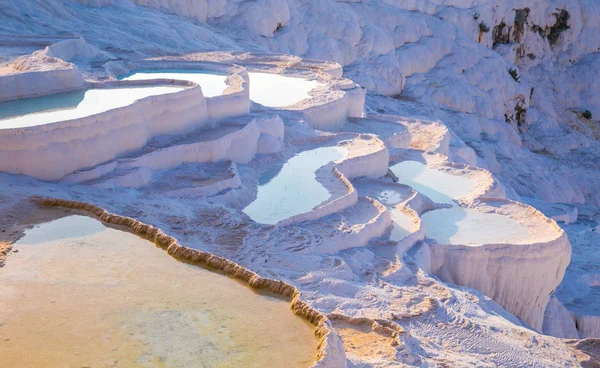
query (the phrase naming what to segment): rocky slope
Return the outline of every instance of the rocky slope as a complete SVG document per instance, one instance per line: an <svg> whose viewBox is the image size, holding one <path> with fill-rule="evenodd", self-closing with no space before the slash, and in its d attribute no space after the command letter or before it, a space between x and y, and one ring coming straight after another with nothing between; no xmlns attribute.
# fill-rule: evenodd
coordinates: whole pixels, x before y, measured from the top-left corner
<svg viewBox="0 0 600 368"><path fill-rule="evenodd" d="M600 86L600 3L591 0L511 1L397 1L269 0L247 1L215 0L45 0L31 0L2 4L0 34L0 77L13 82L0 85L0 98L21 89L20 97L59 91L54 85L81 86L84 80L102 83L147 58L178 58L187 61L227 61L254 64L256 60L235 57L225 51L198 55L198 51L229 50L285 53L342 64L344 75L367 89L365 110L371 120L353 122L361 127L346 128L339 123L319 126L325 130L348 130L377 134L388 148L390 160L401 158L405 149L444 156L454 164L466 164L488 170L502 185L503 191L494 193L494 198L527 201L549 216L556 216L556 208L547 203L563 203L556 218L576 220L578 206L581 221L564 227L573 245L574 263L567 269L565 281L550 300L542 332L559 337L598 336L597 266L586 253L596 254L600 177ZM101 179L93 186L44 183L27 178L1 174L2 211L31 195L53 196L90 202L165 230L187 245L226 257L257 273L285 280L301 291L309 306L330 319L344 342L348 366L441 365L573 366L594 355L593 350L538 334L480 292L447 285L428 275L426 246L419 246L407 258L381 234L390 223L389 206L362 196L360 184L351 207L318 221L273 228L256 225L239 211L255 195L256 181L267 168L285 161L303 145L333 139L325 133L307 133L306 122L298 122L294 113L283 112L287 144L263 142L265 152L252 152L240 167L230 166L225 176L237 179L224 187L237 190L195 194L202 199L192 204L186 198L195 184L190 176L167 188L157 178L179 177L186 168L160 167L165 171L154 173L146 165L138 171ZM562 277L569 242L554 223L560 238L558 261L539 269L556 271L552 281L537 290L544 301L533 312L506 303L519 298L493 293L490 280L458 282L463 276L435 274L443 280L477 288L540 331L545 300ZM387 321L404 330L391 354L378 355L351 348L352 339L380 341L371 331L347 327L369 325L375 321ZM407 189L407 203L419 213L434 208L432 203ZM362 115L364 92L353 95L354 106L344 107L342 117ZM339 78L340 69L305 60L305 66ZM26 83L17 84L14 74L48 70L61 73L36 74ZM301 61L286 57L272 63L272 67L284 69L282 60L291 65ZM402 123L395 138L388 130L398 121ZM174 189L186 195L163 196ZM320 110L313 117L315 121L323 115ZM347 189L354 184L344 178ZM360 217L352 209L365 211Z"/></svg>

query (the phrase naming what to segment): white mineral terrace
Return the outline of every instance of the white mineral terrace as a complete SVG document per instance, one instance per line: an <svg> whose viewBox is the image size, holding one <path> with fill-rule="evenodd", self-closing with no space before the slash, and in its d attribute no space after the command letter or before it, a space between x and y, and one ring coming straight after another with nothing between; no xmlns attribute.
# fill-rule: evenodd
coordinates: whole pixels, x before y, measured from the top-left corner
<svg viewBox="0 0 600 368"><path fill-rule="evenodd" d="M85 216L71 215L35 226L13 245L18 251L0 271L0 308L2 315L0 354L2 366L82 366L190 367L199 365L217 367L243 366L248 367L308 367L314 363L317 345L312 326L293 314L286 300L259 294L228 277L177 261L152 243L127 232L104 226L101 222ZM48 210L40 210L34 216L48 216Z"/></svg>
<svg viewBox="0 0 600 368"><path fill-rule="evenodd" d="M413 349L411 323L411 308L428 317L460 320L460 332L477 325L463 311L477 315L485 308L514 335L532 345L521 324L540 332L548 300L561 281L572 254L568 238L557 224L532 207L510 200L519 196L493 176L503 171L493 165L476 167L482 158L441 121L415 115L432 109L408 98L371 95L351 80L342 78L342 66L288 55L221 51L133 60L108 56L100 68L89 68L84 59L102 60L102 55L79 38L33 59L42 66L48 55L65 55L78 62L59 72L47 67L42 74L0 76L13 84L0 90L0 107L0 169L6 182L0 181L0 209L17 208L30 197L51 195L94 203L157 226L198 248L235 261L258 274L287 281L301 292L302 300L333 325L337 314L355 323L350 335L367 326L366 336L388 324L407 329L390 345L394 362L417 366L432 363L412 350L432 349L428 343ZM42 366L49 361L66 366L195 366L311 366L317 350L314 330L291 312L287 301L256 293L225 276L178 262L148 241L69 211L69 215L25 231L0 273L0 366ZM319 367L377 366L382 344L364 347L369 365L352 353L362 349L363 340L341 342L332 326ZM578 316L589 304L574 298L568 306L584 332L592 337L600 327L598 315ZM381 67L386 78L364 80L376 89L388 76L400 86L420 77ZM80 83L91 88L22 99L55 90L43 85L44 80L65 80L56 90L71 90ZM277 40L285 36L287 25L278 22L265 33ZM444 320L434 326L430 345L442 345ZM599 298L600 283L591 279L587 293L594 300ZM363 64L349 66L349 76L361 77ZM500 138L481 132L476 139L492 141ZM494 301L467 290L450 284L476 289ZM562 306L557 300L551 305L556 315ZM450 304L460 301L461 314ZM504 140L513 137L499 131Z"/></svg>
<svg viewBox="0 0 600 368"><path fill-rule="evenodd" d="M136 80L161 79L167 79L186 80L200 85L202 92L205 97L213 97L222 95L224 91L228 86L226 83L227 75L215 73L207 70L181 69L163 69L159 70L137 70L121 78L123 80Z"/></svg>
<svg viewBox="0 0 600 368"><path fill-rule="evenodd" d="M406 184L412 187L435 202L442 203L453 203L453 200L470 194L473 190L475 185L471 179L464 177L449 174L430 168L425 164L415 161L403 161L390 167L400 183Z"/></svg>
<svg viewBox="0 0 600 368"><path fill-rule="evenodd" d="M406 210L406 206L400 203L405 201L415 194L413 190L406 186L400 186L393 183L379 184L372 181L357 181L355 184L357 191L363 194L375 199L385 206L390 215L392 227L389 239L396 242L402 242L410 235L419 230L419 225L415 223L416 215L411 216ZM398 251L400 255L415 243L408 240L406 246L399 246ZM423 240L419 236L416 240Z"/></svg>
<svg viewBox="0 0 600 368"><path fill-rule="evenodd" d="M182 86L146 86L140 87L89 89L85 90L61 93L38 97L0 102L0 129L22 128L42 125L86 117L129 105L140 99L151 96L173 93L186 88Z"/></svg>
<svg viewBox="0 0 600 368"><path fill-rule="evenodd" d="M535 241L535 237L527 228L508 216L492 213L486 213L475 209L454 206L451 208L435 210L426 213L421 216L422 221L427 237L431 238L442 244L464 245L471 246L480 246L486 244L527 244Z"/></svg>
<svg viewBox="0 0 600 368"><path fill-rule="evenodd" d="M268 171L260 178L257 197L255 201L242 210L258 223L269 224L275 224L290 217L311 211L317 205L327 200L330 196L329 192L316 178L316 170L328 163L343 158L347 153L347 149L340 147L322 147L304 151L292 158L280 168L275 168Z"/></svg>
<svg viewBox="0 0 600 368"><path fill-rule="evenodd" d="M309 92L314 89L322 85L321 83L300 78L276 74L255 72L249 72L250 84L250 97L252 101L268 107L283 107L293 105L309 97Z"/></svg>

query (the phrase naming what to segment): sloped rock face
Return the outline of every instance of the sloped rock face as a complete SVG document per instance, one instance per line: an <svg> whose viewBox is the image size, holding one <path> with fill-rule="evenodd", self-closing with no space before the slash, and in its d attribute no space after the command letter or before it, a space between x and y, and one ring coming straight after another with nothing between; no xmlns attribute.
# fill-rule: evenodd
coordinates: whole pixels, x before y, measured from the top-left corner
<svg viewBox="0 0 600 368"><path fill-rule="evenodd" d="M552 296L549 301L545 312L543 326L543 333L549 335L561 338L570 338L577 339L579 336L572 316L562 304L555 296Z"/></svg>
<svg viewBox="0 0 600 368"><path fill-rule="evenodd" d="M496 301L510 312L523 319L526 323L537 331L541 331L547 304L550 296L562 281L566 269L570 261L571 247L566 235L556 228L557 238L533 244L488 244L477 247L435 244L431 246L431 271L445 281L479 290Z"/></svg>
<svg viewBox="0 0 600 368"><path fill-rule="evenodd" d="M151 216L181 211L185 226L178 219L162 222L203 247L226 244L250 268L288 275L291 283L309 292L311 304L303 304L309 316L341 313L397 325L405 323L434 342L416 347L407 336L395 362L418 364L421 360L437 364L448 356L446 349L461 357L469 352L473 366L482 361L481 342L462 345L462 339L491 339L493 347L499 334L472 334L501 323L489 314L503 316L505 337L510 335L509 357L493 357L495 363L566 365L572 357L552 356L564 345L524 330L516 318L486 298L444 285L424 274L423 268L444 281L478 289L539 332L547 327L556 334L572 335L564 310L549 297L562 279L571 253L569 241L557 225L530 207L515 202L521 194L548 201L597 203L598 166L593 159L600 151L597 142L592 139L594 122L578 110L584 104L595 105L597 61L584 41L597 45L594 33L598 10L592 2L505 3L423 2L419 3L327 1L207 1L206 17L180 1L140 1L141 6L81 1L88 6L108 5L102 11L118 20L127 19L128 29L98 34L94 27L84 27L85 36L123 60L113 60L102 67L77 59L77 53L89 58L103 57L87 47L72 54L70 47L56 48L57 54L73 59L87 79L108 78L130 69L129 57L153 57L151 62L178 59L187 62L223 62L240 64L249 70L266 70L328 81L327 88L311 90L311 99L278 110L251 105L254 112L282 114L275 124L252 124L215 143L172 146L173 140L146 155L105 163L119 153L88 165L73 159L82 170L67 178L71 184L98 178L121 165L121 176L107 179L100 187L146 187L139 191L122 188L123 202L117 205L91 185L72 186L37 182L23 193L44 193L55 188L63 197L92 200L133 211L133 217ZM360 175L376 179L387 173L389 161L413 159L417 156L429 166L480 180L474 191L463 198L452 198L452 205L503 215L532 230L533 239L476 245L429 241L422 227L405 241L387 241L392 216L381 202L362 196L350 180ZM260 172L305 144L318 144L349 136L371 146L319 170L317 176L342 188L329 201L305 215L272 227L259 225L240 214L242 205L252 198ZM164 193L151 183L153 169L167 170L188 161L204 161L213 158L240 162L239 180L225 185L231 190L201 202L177 197L160 198ZM50 27L73 29L72 23L96 24L97 10L50 0L40 14L61 14ZM290 288L267 282L209 253L177 248L182 254L233 274L288 293ZM288 55L236 51L200 53L196 50L235 48L240 46L327 58L346 65L345 73L378 93L397 95L393 98L371 94L342 76L341 64L304 59ZM410 197L392 205L409 207L412 221L441 206L412 191ZM186 114L160 115L163 107L176 108L180 105L165 103L148 109L156 128L163 119ZM450 337L461 341L452 346L435 343L448 337L438 326L450 326L459 332ZM580 332L598 328L597 320L576 316ZM421 268L401 256L417 243ZM544 310L566 322L560 326L542 326ZM41 30L35 22L15 23L30 31ZM342 130L352 123L357 134L322 132ZM247 95L243 95L239 111L251 109ZM4 187L9 192L17 179L9 175ZM25 160L41 171L50 168L31 159ZM214 104L214 110L226 113L227 103ZM421 313L406 312L414 306L427 305ZM343 366L347 361L337 356L331 366ZM199 212L213 215L207 225ZM155 27L139 26L142 21L152 21ZM485 319L471 315L474 306ZM543 344L532 346L533 339L545 339ZM277 9L263 15L260 7ZM20 9L21 3L12 3L9 10ZM556 89L556 80L568 88ZM191 51L183 56L164 55ZM343 351L338 340L333 349ZM144 38L135 33L144 28ZM138 224L131 217L124 222ZM197 24L204 19L211 25Z"/></svg>

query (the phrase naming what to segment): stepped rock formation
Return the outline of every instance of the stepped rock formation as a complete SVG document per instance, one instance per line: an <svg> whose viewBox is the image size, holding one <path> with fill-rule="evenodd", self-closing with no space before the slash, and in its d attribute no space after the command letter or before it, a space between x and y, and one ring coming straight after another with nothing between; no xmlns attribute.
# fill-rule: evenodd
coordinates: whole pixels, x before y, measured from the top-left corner
<svg viewBox="0 0 600 368"><path fill-rule="evenodd" d="M292 297L292 310L314 324L321 342L316 365L326 367L411 365L572 366L598 363L594 341L566 342L556 338L599 337L596 240L600 217L599 52L600 4L590 0L422 1L418 2L317 0L28 0L4 4L0 17L0 206L0 218L33 196L38 204L82 210L155 242L177 259L215 269L257 288ZM345 148L345 156L310 172L300 169L292 174L310 176L330 197L310 209L272 224L260 224L242 210L255 201L260 187L282 173L282 168L301 151L327 146ZM12 115L11 101L66 92L141 86L180 87L177 92L146 97L127 105L82 117L24 127L2 128L3 119ZM185 79L120 80L126 75L144 70L220 74L226 82L220 95L205 97L202 84ZM256 72L287 80L283 89L268 85L261 91L282 96L294 88L294 78L312 86L293 103L271 106L252 97ZM503 238L494 226L461 234L468 213L490 215L514 233ZM463 211L464 218L445 217L439 227L425 221L441 211ZM0 263L11 247L0 240ZM306 190L292 181L286 192ZM393 167L409 162L418 166L416 173L406 166ZM454 231L445 239L436 235L450 228ZM452 189L452 176L463 179ZM485 241L472 240L483 232Z"/></svg>

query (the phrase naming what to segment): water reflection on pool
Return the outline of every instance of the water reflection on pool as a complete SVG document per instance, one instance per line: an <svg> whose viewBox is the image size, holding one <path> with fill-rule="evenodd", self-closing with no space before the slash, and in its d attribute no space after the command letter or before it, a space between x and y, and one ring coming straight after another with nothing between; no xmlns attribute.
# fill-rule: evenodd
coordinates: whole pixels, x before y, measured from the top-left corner
<svg viewBox="0 0 600 368"><path fill-rule="evenodd" d="M313 89L321 85L319 82L306 80L301 78L292 77L276 74L253 72L249 72L250 84L250 99L255 102L268 107L282 107L292 105L306 98L310 97L309 92Z"/></svg>
<svg viewBox="0 0 600 368"><path fill-rule="evenodd" d="M257 199L243 210L247 214L256 222L266 224L275 224L290 217L311 211L317 205L329 199L330 193L321 183L316 180L315 172L320 168L330 162L343 158L346 154L347 150L341 147L322 147L304 151L289 160L281 169L277 168L269 171L262 176L259 182Z"/></svg>
<svg viewBox="0 0 600 368"><path fill-rule="evenodd" d="M486 244L526 244L532 240L532 235L527 228L510 217L499 214L482 212L475 209L456 207L436 210L423 214L421 218L426 231L427 237L434 239L439 243L460 245L479 246Z"/></svg>
<svg viewBox="0 0 600 368"><path fill-rule="evenodd" d="M205 97L209 97L220 96L228 86L225 82L228 76L224 74L218 74L209 71L197 69L159 69L157 70L138 70L122 77L122 80L134 80L163 79L170 79L191 81L197 84L201 87L202 92Z"/></svg>
<svg viewBox="0 0 600 368"><path fill-rule="evenodd" d="M474 188L474 182L470 179L465 177L448 174L434 169L428 168L425 164L415 161L404 161L389 167L398 178L398 182L411 186L415 190L428 197L435 202L442 203L453 203L453 199L462 197L472 192Z"/></svg>
<svg viewBox="0 0 600 368"><path fill-rule="evenodd" d="M49 95L44 96L0 102L0 129L21 128L36 126L62 121L76 119L104 112L113 109L130 105L137 100L150 96L166 94L176 92L186 88L181 86L145 86L142 87L90 89Z"/></svg>

